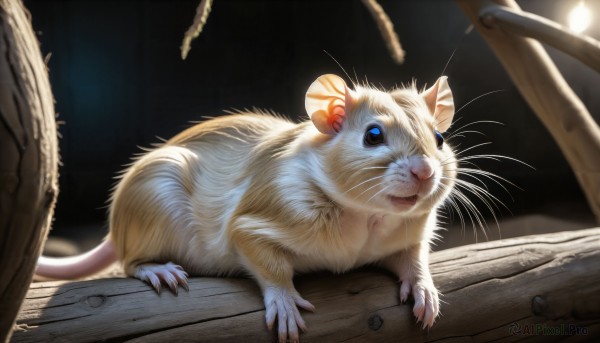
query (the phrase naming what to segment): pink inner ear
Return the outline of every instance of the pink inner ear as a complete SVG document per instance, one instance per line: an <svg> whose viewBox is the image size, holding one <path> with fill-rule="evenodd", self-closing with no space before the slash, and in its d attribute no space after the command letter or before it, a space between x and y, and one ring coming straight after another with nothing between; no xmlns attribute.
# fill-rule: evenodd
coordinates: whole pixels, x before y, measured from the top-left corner
<svg viewBox="0 0 600 343"><path fill-rule="evenodd" d="M329 126L333 128L336 133L340 131L346 114L345 107L342 100L338 98L333 100L330 104L328 110L330 114L327 119Z"/></svg>
<svg viewBox="0 0 600 343"><path fill-rule="evenodd" d="M331 74L321 76L311 84L306 94L305 101L305 107L307 112L315 126L321 132L327 134L335 134L342 130L343 124L354 99L353 93L346 85L343 79L338 76Z"/></svg>

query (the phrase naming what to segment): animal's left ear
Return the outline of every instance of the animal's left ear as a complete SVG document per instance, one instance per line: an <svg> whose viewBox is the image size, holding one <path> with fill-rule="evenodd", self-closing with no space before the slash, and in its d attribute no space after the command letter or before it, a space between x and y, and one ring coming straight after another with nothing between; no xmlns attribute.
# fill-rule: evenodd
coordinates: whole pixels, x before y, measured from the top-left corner
<svg viewBox="0 0 600 343"><path fill-rule="evenodd" d="M308 114L316 128L321 132L326 134L333 135L340 131L348 113L354 101L354 94L352 90L348 88L345 82L341 77L331 74L327 74L319 77L311 84L306 94L305 101L305 107Z"/></svg>
<svg viewBox="0 0 600 343"><path fill-rule="evenodd" d="M441 76L433 86L422 92L422 95L429 109L435 120L437 130L443 133L450 127L454 114L454 105L453 96L447 80L447 76Z"/></svg>

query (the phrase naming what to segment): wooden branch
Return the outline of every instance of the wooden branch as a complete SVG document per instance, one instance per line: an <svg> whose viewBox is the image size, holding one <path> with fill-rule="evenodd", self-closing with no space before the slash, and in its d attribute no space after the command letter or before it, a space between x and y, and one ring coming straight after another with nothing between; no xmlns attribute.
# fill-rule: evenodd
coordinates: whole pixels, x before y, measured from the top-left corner
<svg viewBox="0 0 600 343"><path fill-rule="evenodd" d="M539 42L503 30L486 27L480 20L480 13L487 13L484 6L489 6L490 2L481 0L455 0L470 19L491 48L506 70L524 98L554 138L573 170L593 212L600 224L600 145L600 129L584 105L569 86ZM495 0L496 3L517 12L521 10L514 0Z"/></svg>
<svg viewBox="0 0 600 343"><path fill-rule="evenodd" d="M34 267L49 228L57 192L58 166L57 137L53 99L45 63L42 58L36 37L31 26L30 17L20 0L0 0L0 238L0 342L8 341L17 313L31 281Z"/></svg>
<svg viewBox="0 0 600 343"><path fill-rule="evenodd" d="M526 339L535 341L566 340L568 334L580 333L579 339L591 340L600 334L600 228L525 237L460 247L433 253L431 257L431 267L435 284L443 294L442 315L430 331L424 331L415 322L409 305L399 305L398 284L392 276L382 271L367 269L340 275L320 274L303 276L296 279L297 288L303 296L317 307L316 313L302 312L309 330L300 337L303 342L319 342L358 341L381 342L463 340L488 341ZM187 341L225 342L235 341L264 342L276 338L268 332L264 323L264 308L258 286L250 279L198 278L190 279L190 292L181 291L177 297L165 291L159 296L139 280L118 278L73 282L45 282L32 284L17 321L13 342L72 342L113 341L144 342ZM528 331L536 328L551 330L563 328L573 331L552 336Z"/></svg>
<svg viewBox="0 0 600 343"><path fill-rule="evenodd" d="M600 73L600 42L588 36L574 33L562 25L537 15L526 12L518 12L509 8L492 3L482 8L479 15L483 23L488 27L498 29L518 35L536 39L553 47L571 55L595 70Z"/></svg>

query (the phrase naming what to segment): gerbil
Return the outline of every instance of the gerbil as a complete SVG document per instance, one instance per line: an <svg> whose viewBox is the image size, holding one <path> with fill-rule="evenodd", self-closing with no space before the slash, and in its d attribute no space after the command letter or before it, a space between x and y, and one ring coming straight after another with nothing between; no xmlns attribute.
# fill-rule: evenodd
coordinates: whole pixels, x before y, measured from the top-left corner
<svg viewBox="0 0 600 343"><path fill-rule="evenodd" d="M438 314L440 302L428 268L429 244L436 228L436 211L450 193L456 174L456 157L441 135L450 126L454 112L453 98L445 76L441 78L430 88L420 92L413 86L386 92L358 85L352 89L337 75L323 75L313 82L306 95L306 110L311 120L297 124L281 118L258 112L229 115L206 121L188 129L136 160L124 174L115 189L110 206L110 233L102 245L82 258L75 258L61 265L41 258L37 275L58 278L75 278L97 271L118 258L127 274L150 283L158 292L165 283L175 293L179 286L187 288L187 275L224 275L246 273L256 279L264 295L267 326L271 329L277 317L280 342L299 340L299 329L306 329L298 307L311 311L315 308L296 291L292 279L294 274L319 270L342 272L366 264L382 265L395 273L401 282L399 294L403 303L411 294L415 301L413 312L424 327L432 326Z"/></svg>

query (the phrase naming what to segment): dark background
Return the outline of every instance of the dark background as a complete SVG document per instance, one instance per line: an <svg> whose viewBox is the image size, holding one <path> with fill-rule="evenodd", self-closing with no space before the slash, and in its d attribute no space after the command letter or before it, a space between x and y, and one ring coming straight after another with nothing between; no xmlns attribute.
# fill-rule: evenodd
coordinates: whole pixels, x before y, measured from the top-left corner
<svg viewBox="0 0 600 343"><path fill-rule="evenodd" d="M543 212L559 215L561 211L577 211L589 216L589 209L569 167L553 140L522 99L499 63L476 31L464 34L470 22L452 1L419 0L409 1L379 0L391 18L407 53L405 64L398 66L392 62L374 22L359 0L301 1L216 0L203 33L193 44L187 60L181 61L179 48L184 33L191 23L199 0L173 1L107 1L25 0L44 55L51 54L48 63L60 124L62 164L59 196L54 227L56 232L66 228L105 221L107 200L116 175L140 149L170 137L204 115L215 116L227 109L256 107L270 109L298 120L304 117L304 95L311 82L322 73L344 73L324 51L329 52L352 75L388 87L416 79L420 86L432 83L441 74L455 47L456 51L446 70L458 109L476 97L491 91L503 90L475 101L460 111L455 118L462 118L455 128L479 120L501 121L504 125L479 124L473 127L487 136L471 135L457 142L463 147L490 141L494 143L471 152L506 155L534 165L535 171L514 162L479 161L482 169L494 172L518 185L522 190L509 186L510 196L491 183L491 191L503 201L514 215ZM550 48L549 52L568 81L597 120L600 114L599 75L570 57ZM565 24L567 11L578 1L529 0L518 2L523 8ZM600 38L600 27L597 20L586 33ZM587 5L600 17L600 2L587 1ZM500 209L506 218L508 211Z"/></svg>

